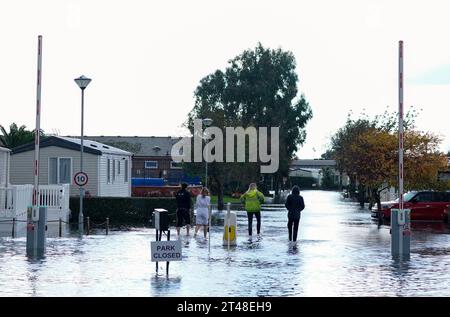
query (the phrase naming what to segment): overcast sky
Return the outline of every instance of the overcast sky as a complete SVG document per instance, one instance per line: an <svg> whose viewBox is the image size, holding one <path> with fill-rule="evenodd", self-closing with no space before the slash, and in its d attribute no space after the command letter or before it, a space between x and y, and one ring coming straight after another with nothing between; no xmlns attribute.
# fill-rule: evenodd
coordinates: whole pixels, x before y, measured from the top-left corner
<svg viewBox="0 0 450 317"><path fill-rule="evenodd" d="M85 107L85 135L121 135L158 136L179 135L182 131L181 126L194 102L193 93L200 79L217 69L225 69L228 60L261 42L264 46L292 51L296 57L300 89L312 107L314 117L307 125L307 141L297 154L302 158L319 157L325 150L331 134L344 124L350 109L357 115L364 111L371 115L382 113L388 105L392 111L397 109L398 40L405 41L405 110L414 105L423 109L418 119L418 128L435 132L444 138L441 150L450 151L450 43L448 39L450 1L279 1L244 0L124 1L32 1L17 0L0 2L0 124L9 126L12 121L34 129L35 119L37 35L43 35L42 127L46 132L64 135L80 135L80 91L72 79L83 74L94 79L86 90Z"/></svg>

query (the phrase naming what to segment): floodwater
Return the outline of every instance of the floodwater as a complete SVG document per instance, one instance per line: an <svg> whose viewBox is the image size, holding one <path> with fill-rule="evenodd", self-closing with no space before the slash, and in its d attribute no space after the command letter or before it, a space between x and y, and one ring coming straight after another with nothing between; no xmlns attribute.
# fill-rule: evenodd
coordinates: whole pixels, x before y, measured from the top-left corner
<svg viewBox="0 0 450 317"><path fill-rule="evenodd" d="M107 237L101 230L94 235L79 237L75 234L62 238L49 238L45 259L29 260L25 255L25 238L0 237L0 296L7 296L450 296L450 230L446 223L421 223L413 225L410 260L399 261L391 259L389 226L380 226L371 220L369 211L360 209L358 204L342 200L339 193L320 191L303 191L306 207L302 214L297 251L287 245L286 212L283 208L271 208L262 212L262 241L248 242L246 231L246 214L238 210L238 246L229 251L222 246L222 226L212 227L211 252L203 238L182 238L183 262L171 262L169 277L165 273L165 262L160 264L160 271L156 274L155 263L150 261L150 241L155 240L154 230L150 229L138 229L126 232L112 231Z"/></svg>

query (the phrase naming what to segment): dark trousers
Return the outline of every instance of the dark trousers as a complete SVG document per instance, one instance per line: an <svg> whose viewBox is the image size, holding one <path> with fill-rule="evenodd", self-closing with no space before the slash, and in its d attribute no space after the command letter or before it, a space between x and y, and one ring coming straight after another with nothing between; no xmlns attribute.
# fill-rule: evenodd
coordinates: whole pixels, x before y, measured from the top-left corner
<svg viewBox="0 0 450 317"><path fill-rule="evenodd" d="M259 212L247 212L248 220L248 230L250 237L252 234L252 224L253 216L254 214L257 220L257 234L260 234L261 222L261 213Z"/></svg>
<svg viewBox="0 0 450 317"><path fill-rule="evenodd" d="M287 228L288 226L289 237L289 241L295 241L297 240L297 236L299 224L300 219L299 218L297 219L289 218Z"/></svg>

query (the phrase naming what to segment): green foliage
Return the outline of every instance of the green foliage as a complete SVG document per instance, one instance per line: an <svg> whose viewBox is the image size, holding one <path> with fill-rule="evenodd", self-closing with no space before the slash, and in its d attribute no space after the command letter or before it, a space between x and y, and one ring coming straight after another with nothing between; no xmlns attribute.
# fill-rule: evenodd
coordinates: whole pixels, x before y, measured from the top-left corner
<svg viewBox="0 0 450 317"><path fill-rule="evenodd" d="M33 142L35 137L34 130L31 131L27 130L25 125L18 127L16 123L12 123L9 128L10 132L7 132L4 126L0 125L0 129L1 133L0 138L0 145L11 149L18 146L28 143ZM44 136L44 132L41 129L41 137Z"/></svg>
<svg viewBox="0 0 450 317"><path fill-rule="evenodd" d="M282 177L288 175L289 161L306 138L305 126L312 117L311 108L303 95L298 96L296 65L293 53L280 50L266 49L259 43L255 49L246 51L231 60L225 71L217 70L203 78L195 91L195 105L189 114L186 125L193 133L193 120L197 118L213 118L213 125L225 131L225 127L280 127L280 163L279 170L275 176L275 186L281 183ZM219 163L215 162L209 165L211 176L219 192L223 190L224 175L228 175L229 181L240 180L244 183L254 182L260 179L259 170L259 164L245 163Z"/></svg>
<svg viewBox="0 0 450 317"><path fill-rule="evenodd" d="M321 188L326 189L337 189L339 184L336 184L334 180L334 176L333 171L329 168L328 167L322 169L322 176L323 174L321 181Z"/></svg>
<svg viewBox="0 0 450 317"><path fill-rule="evenodd" d="M155 208L162 208L168 210L170 221L174 224L176 220L176 200L173 198L158 198L136 197L92 197L90 198L85 198L83 202L83 211L84 217L90 217L90 221L97 223L102 223L109 216L111 226L136 225L150 226L150 219ZM71 222L77 222L79 210L79 197L70 197Z"/></svg>

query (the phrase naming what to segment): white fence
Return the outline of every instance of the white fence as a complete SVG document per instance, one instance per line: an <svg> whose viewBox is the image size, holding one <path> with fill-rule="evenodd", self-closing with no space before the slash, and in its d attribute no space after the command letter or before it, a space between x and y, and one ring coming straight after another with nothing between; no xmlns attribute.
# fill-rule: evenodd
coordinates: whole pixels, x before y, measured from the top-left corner
<svg viewBox="0 0 450 317"><path fill-rule="evenodd" d="M0 187L0 217L5 218L15 218L19 220L26 220L27 207L31 205L32 201L33 189L33 185L12 185L7 188L3 187Z"/></svg>
<svg viewBox="0 0 450 317"><path fill-rule="evenodd" d="M18 220L26 220L27 208L32 205L33 189L33 185L10 185L8 188L0 187L0 218L15 218ZM58 219L61 217L65 222L68 217L69 211L69 185L39 185L40 197L40 205L48 207L48 219Z"/></svg>

